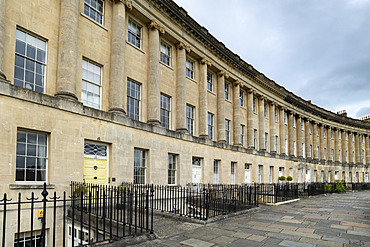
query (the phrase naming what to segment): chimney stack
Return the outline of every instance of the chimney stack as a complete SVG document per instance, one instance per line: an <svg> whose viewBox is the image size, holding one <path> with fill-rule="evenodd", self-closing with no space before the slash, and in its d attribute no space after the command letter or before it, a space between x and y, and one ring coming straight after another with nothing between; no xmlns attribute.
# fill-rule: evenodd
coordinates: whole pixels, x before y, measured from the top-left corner
<svg viewBox="0 0 370 247"><path fill-rule="evenodd" d="M341 116L347 117L347 113L346 110L340 110L342 111L338 111L337 114Z"/></svg>

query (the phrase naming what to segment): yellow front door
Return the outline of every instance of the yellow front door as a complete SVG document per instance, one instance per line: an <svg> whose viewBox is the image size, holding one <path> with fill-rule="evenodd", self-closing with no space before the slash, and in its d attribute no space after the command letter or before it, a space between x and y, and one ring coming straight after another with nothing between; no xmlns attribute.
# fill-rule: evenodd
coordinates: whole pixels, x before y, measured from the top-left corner
<svg viewBox="0 0 370 247"><path fill-rule="evenodd" d="M84 182L86 183L101 184L105 185L107 182L107 160L105 159L88 158L84 158Z"/></svg>

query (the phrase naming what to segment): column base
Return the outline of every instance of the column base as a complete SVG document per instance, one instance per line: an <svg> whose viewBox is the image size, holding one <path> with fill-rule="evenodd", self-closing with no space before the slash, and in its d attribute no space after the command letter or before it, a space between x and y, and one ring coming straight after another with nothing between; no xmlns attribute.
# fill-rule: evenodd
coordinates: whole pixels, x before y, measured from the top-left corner
<svg viewBox="0 0 370 247"><path fill-rule="evenodd" d="M219 140L217 141L218 143L227 144L226 140Z"/></svg>
<svg viewBox="0 0 370 247"><path fill-rule="evenodd" d="M126 116L126 113L123 108L115 107L111 107L109 110L110 113L119 114L117 115L122 115Z"/></svg>
<svg viewBox="0 0 370 247"><path fill-rule="evenodd" d="M187 129L185 128L186 129L182 128L178 128L177 130L176 128L176 131L182 134L183 134L187 133Z"/></svg>
<svg viewBox="0 0 370 247"><path fill-rule="evenodd" d="M161 125L161 122L159 120L155 119L150 119L146 122L149 124L154 125Z"/></svg>
<svg viewBox="0 0 370 247"><path fill-rule="evenodd" d="M78 99L75 94L68 92L63 91L59 91L55 93L55 96L58 97L68 100L75 102L79 100Z"/></svg>
<svg viewBox="0 0 370 247"><path fill-rule="evenodd" d="M6 80L7 79L5 75L1 70L0 73L0 79L2 79Z"/></svg>
<svg viewBox="0 0 370 247"><path fill-rule="evenodd" d="M203 138L208 138L210 137L206 134L202 134L198 137Z"/></svg>

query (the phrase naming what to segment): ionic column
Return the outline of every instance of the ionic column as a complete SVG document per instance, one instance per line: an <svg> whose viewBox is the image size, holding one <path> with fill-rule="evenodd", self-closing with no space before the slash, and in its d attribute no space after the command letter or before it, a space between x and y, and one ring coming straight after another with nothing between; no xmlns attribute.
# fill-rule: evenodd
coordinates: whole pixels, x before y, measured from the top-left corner
<svg viewBox="0 0 370 247"><path fill-rule="evenodd" d="M347 134L349 135L348 138L348 145L349 149L348 147L349 157L349 163L355 163L353 162L354 158L354 154L353 156L354 148L354 144L352 140L353 140L352 137L352 135L354 135L353 131L352 133Z"/></svg>
<svg viewBox="0 0 370 247"><path fill-rule="evenodd" d="M368 164L369 166L370 162L370 137L368 136L367 135L365 142L366 140L366 164Z"/></svg>
<svg viewBox="0 0 370 247"><path fill-rule="evenodd" d="M283 154L287 154L287 152L285 142L285 125L284 121L285 109L282 107L280 110L280 119L279 123L280 139L280 153Z"/></svg>
<svg viewBox="0 0 370 247"><path fill-rule="evenodd" d="M324 133L326 133L326 127L323 125L321 125L320 130L320 159L322 160L326 160L324 156L325 156L324 154L325 144ZM327 150L326 156L328 156L328 152Z"/></svg>
<svg viewBox="0 0 370 247"><path fill-rule="evenodd" d="M318 148L316 147L320 146L318 144L318 128L319 128L317 124L318 123L313 122L312 125L313 141L313 157L311 158L315 159L319 159L319 155ZM320 157L322 157L321 155ZM321 144L320 145L321 147Z"/></svg>
<svg viewBox="0 0 370 247"><path fill-rule="evenodd" d="M266 150L267 152L265 145L265 123L264 118L265 120L264 113L264 107L265 99L263 96L258 100L259 102L259 116L258 114L259 122L259 150Z"/></svg>
<svg viewBox="0 0 370 247"><path fill-rule="evenodd" d="M240 115L240 81L235 81L234 84L234 88L233 97L234 95L233 104L233 118L234 124L233 122L234 130L234 140L233 144L236 145L241 145L241 139L240 122L241 124Z"/></svg>
<svg viewBox="0 0 370 247"><path fill-rule="evenodd" d="M5 16L6 4L6 0L0 0L0 79L6 79L6 77L4 73L4 53L5 35Z"/></svg>
<svg viewBox="0 0 370 247"><path fill-rule="evenodd" d="M348 156L348 139L349 141L348 132L346 131L344 131L342 135L342 154L343 152L342 158L343 156L342 162L344 163L349 162L345 159L347 158L346 155L346 151ZM347 134L347 141L345 138Z"/></svg>
<svg viewBox="0 0 370 247"><path fill-rule="evenodd" d="M61 4L60 19L58 56L57 77L57 91L55 95L61 97L74 101L78 100L76 93L77 59L78 33L79 0L61 0Z"/></svg>
<svg viewBox="0 0 370 247"><path fill-rule="evenodd" d="M110 106L109 111L114 112L120 114L126 114L126 95L127 85L125 75L125 39L126 29L125 18L126 10L124 1L113 1L113 7L111 48L110 80ZM131 5L127 4L128 9L132 9Z"/></svg>
<svg viewBox="0 0 370 247"><path fill-rule="evenodd" d="M276 140L275 138L276 134L275 117L275 113L276 105L273 101L270 106L269 124L270 130L270 152L276 153L279 150L276 150Z"/></svg>
<svg viewBox="0 0 370 247"><path fill-rule="evenodd" d="M356 163L361 163L361 154L360 141L361 137L360 139L360 134L356 133L355 138L355 159Z"/></svg>
<svg viewBox="0 0 370 247"><path fill-rule="evenodd" d="M254 135L253 116L253 104L254 90L250 90L248 91L247 100L247 147L250 148L254 148Z"/></svg>
<svg viewBox="0 0 370 247"><path fill-rule="evenodd" d="M289 112L288 117L288 138L289 148L288 146L289 151L288 154L292 156L294 156L294 144L295 138L293 124L293 116L292 112Z"/></svg>
<svg viewBox="0 0 370 247"><path fill-rule="evenodd" d="M299 157L303 157L302 142L303 144L303 135L301 125L302 119L303 118L299 117L297 119L297 128L296 126L297 130L297 156Z"/></svg>
<svg viewBox="0 0 370 247"><path fill-rule="evenodd" d="M332 157L332 153L331 151L332 147L331 143L332 145L331 134L331 129L333 128L329 127L328 126L327 137L326 135L327 141L327 160L331 161L334 160L334 157Z"/></svg>
<svg viewBox="0 0 370 247"><path fill-rule="evenodd" d="M334 138L334 161L337 161L335 162L339 161L339 142L338 133L338 129L335 129L333 130L334 134L333 132Z"/></svg>
<svg viewBox="0 0 370 247"><path fill-rule="evenodd" d="M310 137L310 130L309 132L310 124L311 124L310 120L306 120L308 121L305 121L305 146L306 158L312 158L311 155L310 148L311 144ZM311 130L312 132L312 127Z"/></svg>
<svg viewBox="0 0 370 247"><path fill-rule="evenodd" d="M159 78L159 63L160 57L159 51L160 43L159 36L159 32L164 33L164 28L159 25L159 24L152 20L148 26L149 32L149 64L148 68L149 72L148 81L148 118L147 122L156 125L160 125L160 99Z"/></svg>
<svg viewBox="0 0 370 247"><path fill-rule="evenodd" d="M225 100L224 96L225 82L225 77L228 78L228 74L223 71L218 72L217 89L217 113L218 111L217 118L217 125L218 141L221 142L226 142L225 131Z"/></svg>
<svg viewBox="0 0 370 247"><path fill-rule="evenodd" d="M200 61L200 79L199 106L199 113L200 117L199 124L199 133L200 137L208 137L208 110L207 89L207 66L211 66L211 62L207 61L204 57Z"/></svg>
<svg viewBox="0 0 370 247"><path fill-rule="evenodd" d="M186 46L185 45L184 43L180 42L177 46L177 75L176 98L176 105L177 109L176 114L176 130L184 133L187 131L186 120L186 51L190 52L190 48Z"/></svg>

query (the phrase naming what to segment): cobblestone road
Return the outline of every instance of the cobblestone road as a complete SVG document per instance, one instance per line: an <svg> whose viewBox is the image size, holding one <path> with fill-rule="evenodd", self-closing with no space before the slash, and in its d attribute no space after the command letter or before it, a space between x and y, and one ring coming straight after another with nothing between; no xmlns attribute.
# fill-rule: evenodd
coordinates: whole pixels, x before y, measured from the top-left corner
<svg viewBox="0 0 370 247"><path fill-rule="evenodd" d="M304 247L323 246L370 246L370 190L360 192L349 192L342 194L323 195L301 200L293 203L277 206L262 206L259 210L205 225L179 221L174 219L162 218L156 220L155 229L160 238L155 240L142 243L135 246L197 246L201 247L216 246L300 246Z"/></svg>

